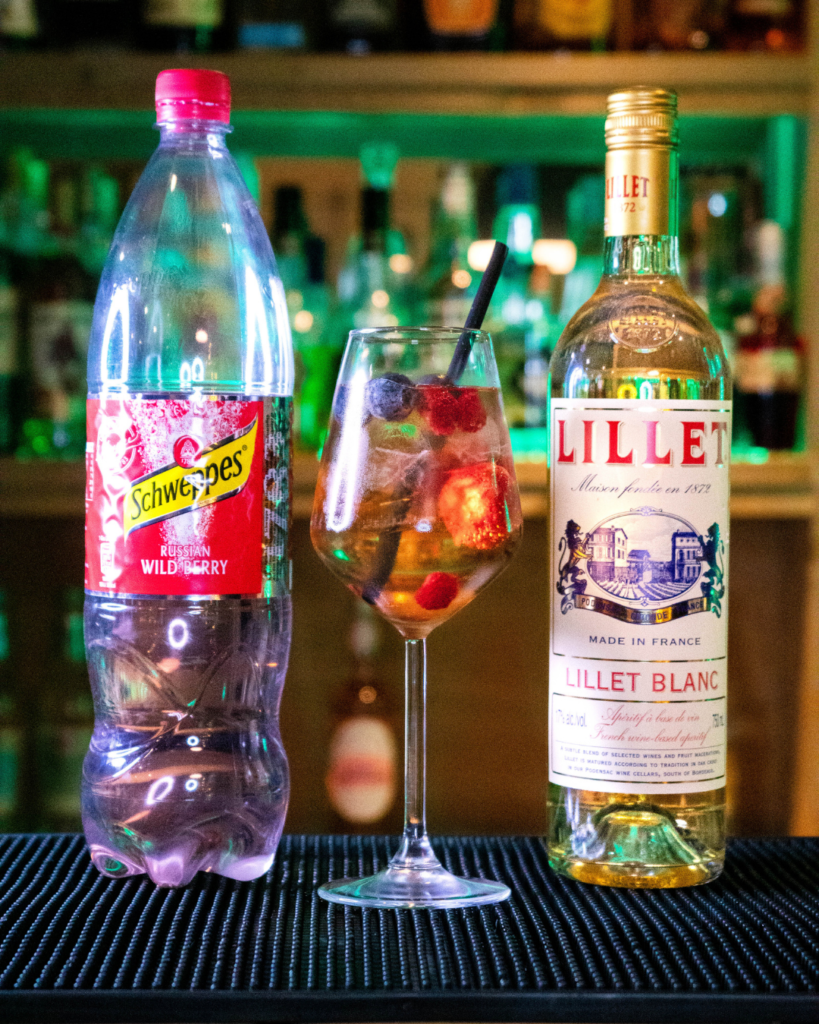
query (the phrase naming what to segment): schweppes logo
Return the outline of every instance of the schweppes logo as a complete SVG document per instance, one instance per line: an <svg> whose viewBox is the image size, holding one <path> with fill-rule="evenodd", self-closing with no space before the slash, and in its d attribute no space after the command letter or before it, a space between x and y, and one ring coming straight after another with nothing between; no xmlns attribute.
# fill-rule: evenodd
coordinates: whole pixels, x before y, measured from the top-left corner
<svg viewBox="0 0 819 1024"><path fill-rule="evenodd" d="M126 537L134 530L225 500L239 493L248 482L255 448L258 423L257 417L251 424L202 451L190 467L174 462L132 482L125 496L124 515L124 532ZM181 461L190 461L186 450Z"/></svg>

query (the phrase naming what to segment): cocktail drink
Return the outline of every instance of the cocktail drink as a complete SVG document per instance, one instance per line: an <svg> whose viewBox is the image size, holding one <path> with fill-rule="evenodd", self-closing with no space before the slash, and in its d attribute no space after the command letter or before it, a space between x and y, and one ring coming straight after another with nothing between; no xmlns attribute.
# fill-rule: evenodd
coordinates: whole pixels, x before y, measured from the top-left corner
<svg viewBox="0 0 819 1024"><path fill-rule="evenodd" d="M491 341L484 332L437 328L352 331L336 389L329 435L323 453L311 525L313 545L325 564L354 592L374 606L406 639L405 829L400 848L387 869L368 879L331 882L320 890L324 898L357 905L451 907L493 902L506 898L509 889L494 881L455 878L440 865L430 846L425 827L425 738L426 636L467 604L506 566L522 534L522 515ZM469 357L452 360L458 348Z"/></svg>

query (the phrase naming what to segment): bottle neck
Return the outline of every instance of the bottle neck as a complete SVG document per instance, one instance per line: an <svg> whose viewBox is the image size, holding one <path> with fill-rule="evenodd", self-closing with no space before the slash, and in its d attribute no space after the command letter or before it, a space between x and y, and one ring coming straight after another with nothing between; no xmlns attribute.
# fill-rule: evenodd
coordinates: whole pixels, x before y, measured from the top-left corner
<svg viewBox="0 0 819 1024"><path fill-rule="evenodd" d="M609 149L606 159L605 239L604 274L620 276L647 275L675 276L679 273L678 234L678 200L679 182L678 155L676 149L669 146L634 145L629 147Z"/></svg>
<svg viewBox="0 0 819 1024"><path fill-rule="evenodd" d="M220 121L181 118L170 121L164 121L158 125L160 133L160 146L175 145L187 145L201 143L211 149L220 150L226 149L225 135L232 130L230 124Z"/></svg>
<svg viewBox="0 0 819 1024"><path fill-rule="evenodd" d="M382 254L386 253L389 227L389 191L367 186L362 193L362 248L364 252L370 252Z"/></svg>
<svg viewBox="0 0 819 1024"><path fill-rule="evenodd" d="M676 235L627 235L607 237L605 241L603 274L620 276L649 275L674 276L679 274L679 243Z"/></svg>

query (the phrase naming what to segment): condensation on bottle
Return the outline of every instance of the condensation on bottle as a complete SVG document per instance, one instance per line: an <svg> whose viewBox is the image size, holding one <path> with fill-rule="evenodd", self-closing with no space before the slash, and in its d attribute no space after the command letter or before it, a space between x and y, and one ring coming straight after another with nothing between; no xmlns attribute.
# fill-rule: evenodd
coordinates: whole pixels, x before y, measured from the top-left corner
<svg viewBox="0 0 819 1024"><path fill-rule="evenodd" d="M85 638L96 724L82 775L83 826L95 865L114 878L145 872L160 886L185 885L199 869L244 881L261 876L272 864L287 810L290 776L277 720L291 637L289 529L293 357L285 297L266 230L225 139L229 127L230 87L228 77L208 70L171 70L157 76L156 102L160 142L126 206L106 262L96 301L88 364Z"/></svg>

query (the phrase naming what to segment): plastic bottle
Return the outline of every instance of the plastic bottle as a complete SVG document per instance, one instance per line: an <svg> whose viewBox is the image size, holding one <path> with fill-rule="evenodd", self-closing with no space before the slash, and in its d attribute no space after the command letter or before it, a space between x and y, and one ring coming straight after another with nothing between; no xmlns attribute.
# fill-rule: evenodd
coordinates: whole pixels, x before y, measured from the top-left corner
<svg viewBox="0 0 819 1024"><path fill-rule="evenodd" d="M159 885L183 885L200 869L247 881L270 868L282 829L289 795L288 764L279 733L278 712L292 634L288 547L293 358L284 292L261 218L225 142L230 110L229 80L215 71L162 71L157 80L157 109L161 141L123 212L99 286L89 356L85 639L95 707L95 730L83 774L83 822L93 861L103 873L117 877L146 871Z"/></svg>

